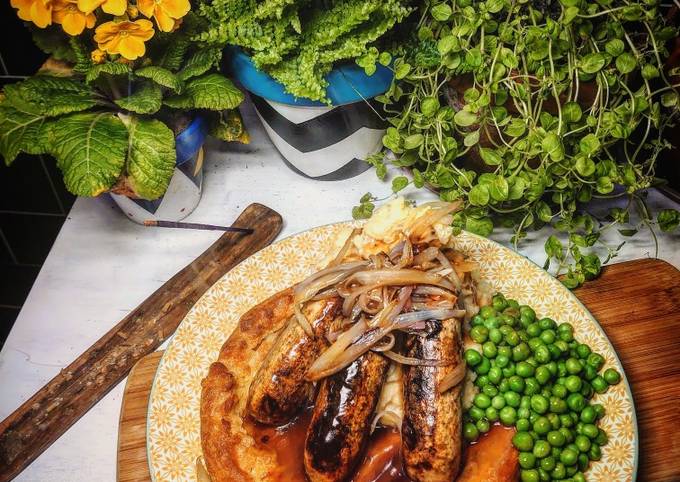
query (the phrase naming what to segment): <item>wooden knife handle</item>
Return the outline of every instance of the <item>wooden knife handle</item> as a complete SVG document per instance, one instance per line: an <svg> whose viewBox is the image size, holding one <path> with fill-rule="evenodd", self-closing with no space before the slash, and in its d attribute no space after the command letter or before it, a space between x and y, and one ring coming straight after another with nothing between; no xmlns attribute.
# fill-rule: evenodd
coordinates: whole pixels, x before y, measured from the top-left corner
<svg viewBox="0 0 680 482"><path fill-rule="evenodd" d="M282 229L282 218L276 211L259 204L251 204L241 214L232 226L255 229L254 233L248 235L230 232L225 233L198 258L175 275L35 394L0 424L0 482L10 481L58 438L109 391L123 379L138 360L158 347L171 335L191 308L204 292L239 262L271 243Z"/></svg>

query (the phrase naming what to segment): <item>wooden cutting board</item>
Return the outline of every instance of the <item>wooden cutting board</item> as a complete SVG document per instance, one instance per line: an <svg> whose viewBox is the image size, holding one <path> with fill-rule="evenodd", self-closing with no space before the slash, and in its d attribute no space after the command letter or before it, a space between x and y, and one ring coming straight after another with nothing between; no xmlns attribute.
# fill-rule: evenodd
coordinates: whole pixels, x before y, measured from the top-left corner
<svg viewBox="0 0 680 482"><path fill-rule="evenodd" d="M646 259L620 263L605 267L602 276L574 292L601 324L612 342L623 364L634 394L640 437L640 461L638 475L638 481L669 482L680 482L680 438L675 434L680 414L680 271L663 261ZM117 473L119 482L149 482L150 478L146 453L146 415L150 389L162 352L155 352L140 360L129 375L121 409Z"/></svg>

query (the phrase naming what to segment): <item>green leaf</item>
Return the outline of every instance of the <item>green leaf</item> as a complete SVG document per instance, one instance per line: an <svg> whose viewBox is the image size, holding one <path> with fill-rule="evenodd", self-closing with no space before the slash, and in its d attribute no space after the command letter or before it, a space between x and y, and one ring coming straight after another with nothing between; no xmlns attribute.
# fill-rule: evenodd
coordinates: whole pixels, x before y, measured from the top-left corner
<svg viewBox="0 0 680 482"><path fill-rule="evenodd" d="M395 79L400 80L407 76L409 73L411 69L411 65L407 63L403 62L399 62L399 64L395 66Z"/></svg>
<svg viewBox="0 0 680 482"><path fill-rule="evenodd" d="M403 176L398 176L393 179L392 184L392 190L395 194L396 193L404 189L409 183L409 181L407 177Z"/></svg>
<svg viewBox="0 0 680 482"><path fill-rule="evenodd" d="M678 103L679 95L675 92L667 92L661 96L661 104L665 107L670 108L676 106Z"/></svg>
<svg viewBox="0 0 680 482"><path fill-rule="evenodd" d="M443 37L438 41L437 46L439 52L442 57L447 54L451 51L458 46L459 42L457 38L451 35L448 35Z"/></svg>
<svg viewBox="0 0 680 482"><path fill-rule="evenodd" d="M469 201L472 205L479 206L484 206L488 204L490 196L489 191L486 185L476 184L478 185L473 186L469 193L468 197Z"/></svg>
<svg viewBox="0 0 680 482"><path fill-rule="evenodd" d="M519 177L515 177L510 184L508 196L508 200L516 200L521 199L527 186L526 181Z"/></svg>
<svg viewBox="0 0 680 482"><path fill-rule="evenodd" d="M624 52L616 58L616 66L619 71L623 74L627 74L631 72L637 67L637 62L633 54L629 52Z"/></svg>
<svg viewBox="0 0 680 482"><path fill-rule="evenodd" d="M84 196L96 196L110 189L117 181L124 167L128 146L128 132L121 120L111 113L77 113L58 119L50 124L49 135L51 147L49 152L56 158L57 163L63 174L66 187L74 194Z"/></svg>
<svg viewBox="0 0 680 482"><path fill-rule="evenodd" d="M449 19L452 13L452 9L449 5L444 3L440 3L432 7L430 11L432 17L439 21L443 22Z"/></svg>
<svg viewBox="0 0 680 482"><path fill-rule="evenodd" d="M481 236L488 237L492 233L493 229L493 223L491 219L487 217L482 218L478 219L473 217L468 216L465 221L465 230L476 234Z"/></svg>
<svg viewBox="0 0 680 482"><path fill-rule="evenodd" d="M599 193L603 194L607 194L614 190L614 184L608 176L604 176L597 179L596 184L596 189Z"/></svg>
<svg viewBox="0 0 680 482"><path fill-rule="evenodd" d="M592 74L597 72L603 68L606 63L606 59L604 55L598 52L589 54L582 58L580 63L580 67L585 73Z"/></svg>
<svg viewBox="0 0 680 482"><path fill-rule="evenodd" d="M131 117L125 121L128 132L128 149L126 169L127 173L127 181L137 196L143 199L151 200L156 199L164 194L174 173L176 157L175 144L175 137L171 129L159 120Z"/></svg>
<svg viewBox="0 0 680 482"><path fill-rule="evenodd" d="M167 99L163 102L170 107L181 109L199 109L222 110L236 108L244 99L243 93L227 78L219 74L214 73L202 76L188 81L182 94Z"/></svg>
<svg viewBox="0 0 680 482"><path fill-rule="evenodd" d="M675 230L680 224L680 214L677 210L671 209L663 209L658 213L657 217L657 221L661 230L665 232L669 232Z"/></svg>
<svg viewBox="0 0 680 482"><path fill-rule="evenodd" d="M431 117L435 115L438 110L440 106L438 99L435 97L425 97L421 102L420 107L421 113L427 117Z"/></svg>
<svg viewBox="0 0 680 482"><path fill-rule="evenodd" d="M563 259L564 255L564 248L561 241L554 235L550 235L545 242L544 247L546 253L550 258Z"/></svg>
<svg viewBox="0 0 680 482"><path fill-rule="evenodd" d="M454 118L454 122L458 125L462 127L467 127L476 123L478 119L476 115L468 111L464 110L460 110L455 114Z"/></svg>
<svg viewBox="0 0 680 482"><path fill-rule="evenodd" d="M47 153L44 136L44 128L47 117L43 115L20 111L14 107L7 104L7 102L3 102L0 106L0 154L4 159L6 164L10 165L21 151L33 154Z"/></svg>
<svg viewBox="0 0 680 482"><path fill-rule="evenodd" d="M100 64L96 64L89 68L86 75L86 82L90 83L98 79L101 74L116 75L128 75L131 71L129 65L127 64L116 62L108 62Z"/></svg>
<svg viewBox="0 0 680 482"><path fill-rule="evenodd" d="M48 116L56 116L86 110L98 105L99 101L95 99L92 90L81 82L71 77L59 77L43 75L38 75L20 82L5 86L4 93L6 97L4 104L9 104L21 111Z"/></svg>
<svg viewBox="0 0 680 482"><path fill-rule="evenodd" d="M363 202L358 206L353 207L352 211L352 215L354 219L366 219L370 218L373 212L375 207L372 202Z"/></svg>
<svg viewBox="0 0 680 482"><path fill-rule="evenodd" d="M578 14L580 9L576 6L570 6L565 10L563 20L565 25L566 24L570 24Z"/></svg>
<svg viewBox="0 0 680 482"><path fill-rule="evenodd" d="M180 81L185 81L189 79L203 74L218 64L222 56L222 52L221 48L214 47L210 48L202 48L195 53L189 58L184 66L177 74Z"/></svg>
<svg viewBox="0 0 680 482"><path fill-rule="evenodd" d="M566 102L562 108L562 114L564 121L569 123L576 122L580 121L582 117L582 110L580 106L577 102Z"/></svg>
<svg viewBox="0 0 680 482"><path fill-rule="evenodd" d="M503 160L502 156L493 148L484 148L480 147L479 152L480 156L485 163L485 164L494 166L502 164Z"/></svg>
<svg viewBox="0 0 680 482"><path fill-rule="evenodd" d="M613 57L617 57L623 53L625 49L625 43L620 39L613 39L608 41L605 45L605 49L607 53Z"/></svg>
<svg viewBox="0 0 680 482"><path fill-rule="evenodd" d="M414 134L407 136L404 140L404 149L409 150L418 148L423 143L424 137L423 135L418 133L419 134Z"/></svg>
<svg viewBox="0 0 680 482"><path fill-rule="evenodd" d="M418 169L413 169L412 171L413 177L413 181L414 185L416 188L420 188L424 187L425 183L425 181L422 174L421 173Z"/></svg>
<svg viewBox="0 0 680 482"><path fill-rule="evenodd" d="M595 164L591 158L583 156L578 156L575 165L576 170L580 175L584 177L588 177L594 173L596 168Z"/></svg>
<svg viewBox="0 0 680 482"><path fill-rule="evenodd" d="M549 132L543 139L541 142L541 146L544 152L554 161L561 161L564 157L564 148L557 134L553 132Z"/></svg>
<svg viewBox="0 0 680 482"><path fill-rule="evenodd" d="M508 199L509 191L509 187L508 183L506 179L499 175L498 175L491 184L488 185L488 190L491 197L493 199L500 202Z"/></svg>
<svg viewBox="0 0 680 482"><path fill-rule="evenodd" d="M209 135L223 141L230 142L238 141L237 142L247 143L251 140L245 128L239 110L235 109L224 112L220 112L215 115L215 119L211 123Z"/></svg>
<svg viewBox="0 0 680 482"><path fill-rule="evenodd" d="M464 140L463 142L466 147L470 147L477 144L479 141L480 134L479 130L475 130L465 135Z"/></svg>
<svg viewBox="0 0 680 482"><path fill-rule="evenodd" d="M158 65L168 70L173 71L179 69L182 64L185 55L192 43L185 37L187 36L174 36L173 41L165 43L163 53L158 62Z"/></svg>
<svg viewBox="0 0 680 482"><path fill-rule="evenodd" d="M505 133L512 137L519 137L523 135L526 131L526 126L524 120L520 118L512 118L512 119L505 129Z"/></svg>
<svg viewBox="0 0 680 482"><path fill-rule="evenodd" d="M542 201L538 201L536 204L535 209L536 216L542 221L546 223L550 222L552 218L552 214L551 210L549 206L546 202Z"/></svg>
<svg viewBox="0 0 680 482"><path fill-rule="evenodd" d="M157 112L160 108L162 104L162 92L160 87L154 83L149 82L141 85L137 91L127 97L116 99L115 103L122 108L128 111L134 112L138 114L152 114Z"/></svg>
<svg viewBox="0 0 680 482"><path fill-rule="evenodd" d="M149 79L163 87L170 89L177 93L181 93L183 86L182 81L174 74L165 68L157 66L147 66L135 71L134 74L138 77Z"/></svg>
<svg viewBox="0 0 680 482"><path fill-rule="evenodd" d="M641 71L642 73L643 78L650 80L659 77L660 73L658 68L654 65L650 64L645 64Z"/></svg>
<svg viewBox="0 0 680 482"><path fill-rule="evenodd" d="M587 156L591 156L599 151L601 145L599 139L595 134L592 133L585 136L579 141L579 145L581 152Z"/></svg>

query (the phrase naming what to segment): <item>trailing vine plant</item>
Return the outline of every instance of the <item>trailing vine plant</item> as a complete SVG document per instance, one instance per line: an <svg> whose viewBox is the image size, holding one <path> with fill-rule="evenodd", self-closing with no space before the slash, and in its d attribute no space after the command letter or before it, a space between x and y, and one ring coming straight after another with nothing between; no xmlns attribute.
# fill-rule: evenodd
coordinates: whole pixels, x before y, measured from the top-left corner
<svg viewBox="0 0 680 482"><path fill-rule="evenodd" d="M674 122L678 113L678 94L670 72L663 67L668 54L666 43L678 34L657 0L535 0L455 0L424 4L412 41L394 61L395 79L389 91L378 99L385 104L391 124L383 140L386 150L370 158L379 177L384 178L389 164L411 170L412 180L400 175L392 181L395 193L410 184L435 188L443 200L465 199L467 208L456 217L455 226L486 236L499 225L513 228L512 242L516 245L532 230L549 225L557 231L545 240L546 269L552 264L568 286L574 287L597 275L602 267L622 246L606 246L601 234L617 227L622 236L630 236L643 226L672 230L680 224L680 212L663 209L654 221L645 201L647 189L663 182L654 176L657 157L670 144L663 138L663 130ZM592 198L627 198L624 208L611 208L607 219L598 219L587 210ZM354 217L369 217L375 199L366 194L354 211ZM630 226L630 211L638 212L640 223Z"/></svg>

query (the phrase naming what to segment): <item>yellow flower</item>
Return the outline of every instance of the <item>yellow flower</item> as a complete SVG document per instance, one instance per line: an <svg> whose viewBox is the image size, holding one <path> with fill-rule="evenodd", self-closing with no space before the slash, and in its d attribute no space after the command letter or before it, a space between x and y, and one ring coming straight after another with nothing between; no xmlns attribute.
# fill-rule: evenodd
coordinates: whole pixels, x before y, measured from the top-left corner
<svg viewBox="0 0 680 482"><path fill-rule="evenodd" d="M104 62L106 54L105 52L99 49L95 49L95 50L91 52L91 59L95 64L99 64Z"/></svg>
<svg viewBox="0 0 680 482"><path fill-rule="evenodd" d="M140 12L148 18L154 17L158 26L161 31L168 32L172 31L175 27L175 20L182 18L189 12L190 8L189 0L138 0L137 5Z"/></svg>
<svg viewBox="0 0 680 482"><path fill-rule="evenodd" d="M18 10L17 15L23 20L33 22L37 27L44 28L52 23L52 0L11 0L11 5Z"/></svg>
<svg viewBox="0 0 680 482"><path fill-rule="evenodd" d="M119 16L123 15L126 11L127 7L127 0L78 0L78 7L82 12L91 13L100 6L104 12L112 15Z"/></svg>
<svg viewBox="0 0 680 482"><path fill-rule="evenodd" d="M73 36L81 34L85 28L93 28L96 22L96 16L92 13L85 13L79 10L77 6L77 0L55 0L53 8L53 21L58 24L61 24L64 31L68 34Z"/></svg>
<svg viewBox="0 0 680 482"><path fill-rule="evenodd" d="M97 43L100 49L110 54L119 54L123 57L129 60L135 60L145 54L145 46L144 42L150 39L154 35L153 24L149 20L141 19L135 21L107 22L100 25L96 28L94 39Z"/></svg>

